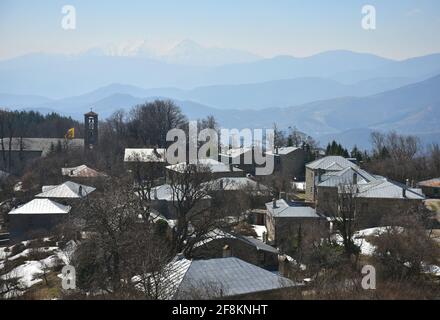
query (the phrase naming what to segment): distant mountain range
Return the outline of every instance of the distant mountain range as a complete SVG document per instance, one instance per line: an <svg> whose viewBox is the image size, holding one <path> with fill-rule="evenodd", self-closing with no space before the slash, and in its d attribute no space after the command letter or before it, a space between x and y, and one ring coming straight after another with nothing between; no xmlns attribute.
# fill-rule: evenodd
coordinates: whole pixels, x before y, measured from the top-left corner
<svg viewBox="0 0 440 320"><path fill-rule="evenodd" d="M219 109L190 100L173 98L166 94L160 95L160 90L155 91L158 95L147 95L153 91L125 85L113 85L101 88L83 95L57 100L45 101L33 105L27 104L25 108L30 108L44 112L51 110L72 116L78 119L93 106L93 110L99 113L102 119L108 116L117 109L128 109L135 105L158 98L172 98L182 109L185 114L191 119L196 119L212 115L216 117L222 126L230 128L270 128L275 122L281 129L295 126L300 130L317 138L323 143L335 138L350 146L356 144L361 147L369 147L369 135L372 130L395 130L402 133L419 135L425 142L440 142L440 101L440 75L423 81L380 93L363 97L341 97L281 108L264 108L259 110L243 109ZM182 93L171 89L162 89L164 93ZM17 101L23 101L31 97L16 96ZM0 103L4 104L4 97L0 94ZM11 102L13 97L7 94L6 98ZM45 98L36 97L36 102Z"/></svg>
<svg viewBox="0 0 440 320"><path fill-rule="evenodd" d="M82 53L82 55L108 56L119 57L138 57L152 59L163 62L173 64L177 64L195 66L216 66L228 64L251 62L262 59L262 57L246 51L228 48L210 47L203 46L192 40L186 39L164 52L160 52L146 40L132 41L114 44L115 43L89 49Z"/></svg>
<svg viewBox="0 0 440 320"><path fill-rule="evenodd" d="M332 51L304 58L281 56L273 58L218 66L189 65L185 58L178 63L166 62L164 55L160 60L149 58L145 48L140 47L118 48L113 54L91 51L76 56L33 54L0 62L0 87L4 94L0 94L0 107L38 110L44 113L55 111L79 119L92 107L104 119L118 109L128 109L135 105L158 98L173 99L191 120L214 114L222 126L232 128L268 128L275 123L282 128L295 127L317 138L324 143L334 138L350 147L355 144L361 147L369 147L369 135L372 130L392 130L420 136L424 142L440 141L440 54L436 54L402 61L395 61L368 54L363 54L346 51ZM196 51L207 59L216 55L229 59L240 56L235 52L228 58L227 49L204 48L188 41L176 47L170 56L181 56L197 57ZM248 56L245 60L257 58Z"/></svg>
<svg viewBox="0 0 440 320"><path fill-rule="evenodd" d="M378 79L383 83L388 83L386 89L395 88L404 83L410 83L422 80L440 73L440 54L399 61L390 60L378 56L347 51L331 51L304 58L297 58L289 56L280 56L268 59L260 59L255 61L221 65L217 66L191 65L179 63L179 58L172 63L140 55L103 55L92 51L78 55L30 54L12 59L0 61L0 87L2 92L12 94L40 95L55 98L59 98L77 95L114 83L119 83L146 88L176 87L186 89L211 86L248 84L300 78L323 78L350 85L363 81L367 84ZM213 48L194 53L194 57L201 56L196 60L216 56L210 50L218 51ZM227 57L225 50L220 50L219 56ZM235 52L232 56L239 56Z"/></svg>

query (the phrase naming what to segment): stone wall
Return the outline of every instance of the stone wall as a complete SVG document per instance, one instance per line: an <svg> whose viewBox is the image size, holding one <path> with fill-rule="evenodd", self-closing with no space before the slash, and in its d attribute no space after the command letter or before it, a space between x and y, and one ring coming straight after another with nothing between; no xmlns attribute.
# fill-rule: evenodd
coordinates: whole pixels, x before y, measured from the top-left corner
<svg viewBox="0 0 440 320"><path fill-rule="evenodd" d="M46 235L51 233L58 224L62 223L67 218L67 214L10 214L9 217L9 229L11 242L12 241L26 240L36 236L41 236Z"/></svg>
<svg viewBox="0 0 440 320"><path fill-rule="evenodd" d="M387 216L395 216L397 217L411 210L415 209L423 204L422 200L407 199L377 198L355 198L355 215L358 228L368 228L382 225L383 218ZM336 216L338 213L338 193L336 187L319 187L317 191L317 211L328 216Z"/></svg>
<svg viewBox="0 0 440 320"><path fill-rule="evenodd" d="M306 167L306 193L305 191L306 200L311 202L315 201L314 192L315 194L315 188L314 184L315 176L315 171L311 169Z"/></svg>
<svg viewBox="0 0 440 320"><path fill-rule="evenodd" d="M267 251L259 250L254 246L251 245L240 239L228 238L224 238L220 239L214 239L210 241L202 246L197 247L193 250L192 255L195 259L204 259L223 258L223 248L228 244L230 251L230 256L238 258L252 264L271 270L277 270L278 266L278 255Z"/></svg>

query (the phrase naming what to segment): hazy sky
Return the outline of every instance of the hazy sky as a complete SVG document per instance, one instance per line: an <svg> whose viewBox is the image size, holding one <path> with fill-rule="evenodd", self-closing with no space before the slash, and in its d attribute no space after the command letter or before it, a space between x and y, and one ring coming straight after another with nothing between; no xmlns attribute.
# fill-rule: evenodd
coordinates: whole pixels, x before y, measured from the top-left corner
<svg viewBox="0 0 440 320"><path fill-rule="evenodd" d="M73 53L109 43L117 43L145 39L158 50L166 50L184 39L191 39L203 45L242 49L267 57L283 54L306 56L326 50L345 49L362 52L367 52L398 59L440 52L440 0L338 0L278 0L274 1L260 0L192 0L122 1L72 0L60 1L56 0L46 1L0 0L0 60L32 52L54 52ZM377 30L364 31L361 27L361 7L367 4L375 5L377 12ZM62 7L69 4L76 7L77 29L68 31L61 28Z"/></svg>

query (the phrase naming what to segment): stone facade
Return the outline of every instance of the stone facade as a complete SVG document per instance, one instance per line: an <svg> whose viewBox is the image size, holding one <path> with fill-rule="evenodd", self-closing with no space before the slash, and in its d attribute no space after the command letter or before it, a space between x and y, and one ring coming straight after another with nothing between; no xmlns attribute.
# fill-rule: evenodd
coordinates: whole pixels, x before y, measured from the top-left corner
<svg viewBox="0 0 440 320"><path fill-rule="evenodd" d="M172 220L177 219L177 210L175 206L171 200L167 200L151 199L151 209L154 209L167 219ZM212 199L208 198L199 200L195 206L189 211L189 216L191 216L191 212L198 212L205 211L205 209L208 213L211 206Z"/></svg>
<svg viewBox="0 0 440 320"><path fill-rule="evenodd" d="M396 217L422 205L424 201L417 199L389 198L374 198L360 197L355 199L354 198L355 215L357 226L361 229L375 227L379 226L384 216L396 215ZM318 187L316 195L316 208L318 212L327 216L333 217L338 215L338 192L337 187Z"/></svg>
<svg viewBox="0 0 440 320"><path fill-rule="evenodd" d="M305 163L306 155L305 157L305 152L301 147L291 152L284 154L275 154L275 171L281 173L281 175L288 177L291 179L295 178L299 181L303 181L305 173L304 171Z"/></svg>
<svg viewBox="0 0 440 320"><path fill-rule="evenodd" d="M224 247L227 245L230 251L230 256L236 257L247 262L269 270L277 270L278 266L278 254L275 252L271 252L263 250L259 250L254 246L241 239L233 238L222 238L220 239L214 239L203 245L195 248L192 253L192 256L196 259L203 259L222 258L224 253Z"/></svg>
<svg viewBox="0 0 440 320"><path fill-rule="evenodd" d="M268 242L280 247L287 243L301 231L301 233L314 234L321 234L327 230L328 230L328 224L325 218L305 217L275 217L270 214L266 214L266 220L267 236Z"/></svg>
<svg viewBox="0 0 440 320"><path fill-rule="evenodd" d="M306 167L305 173L306 177L305 182L306 180L305 196L306 200L311 202L314 201L314 193L315 187L314 183L315 175L315 171L311 169Z"/></svg>
<svg viewBox="0 0 440 320"><path fill-rule="evenodd" d="M17 241L30 239L35 236L42 236L50 234L54 230L56 226L63 222L68 216L64 214L18 214L14 215L9 215L9 225L10 241Z"/></svg>

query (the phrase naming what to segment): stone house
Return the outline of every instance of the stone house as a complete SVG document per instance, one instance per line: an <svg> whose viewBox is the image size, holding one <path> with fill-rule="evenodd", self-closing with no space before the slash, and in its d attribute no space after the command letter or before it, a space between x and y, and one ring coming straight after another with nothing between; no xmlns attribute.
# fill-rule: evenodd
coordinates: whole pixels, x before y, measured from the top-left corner
<svg viewBox="0 0 440 320"><path fill-rule="evenodd" d="M286 177L290 178L290 180L303 181L305 174L304 170L306 155L304 149L299 147L278 147L280 148L275 148L275 150L266 154L274 156L274 163L275 165L274 172Z"/></svg>
<svg viewBox="0 0 440 320"><path fill-rule="evenodd" d="M323 174L321 182L317 185L316 198L316 208L319 213L331 217L338 217L340 210L339 201L342 195L347 193L347 189L353 199L353 205L354 215L359 228L367 228L379 226L383 217L387 215L399 215L407 211L422 205L425 198L421 190L413 188L387 179L383 177L372 175L365 171L357 168L346 168L345 170Z"/></svg>
<svg viewBox="0 0 440 320"><path fill-rule="evenodd" d="M168 184L165 184L152 188L150 194L151 201L150 203L151 209L156 210L159 214L163 216L169 220L175 220L177 217L177 210L175 206L175 201L177 201L177 194L178 190L173 190L172 186ZM202 199L200 199L197 203L192 209L192 211L197 212L207 210L211 207L211 203L212 199L209 195L205 195Z"/></svg>
<svg viewBox="0 0 440 320"><path fill-rule="evenodd" d="M271 270L277 270L278 266L278 250L275 248L253 237L230 233L217 229L207 234L204 240L202 240L195 244L194 248L191 254L194 259L208 259L226 257L232 256L266 269Z"/></svg>
<svg viewBox="0 0 440 320"><path fill-rule="evenodd" d="M339 156L329 156L316 160L306 165L306 193L305 191L306 200L313 202L316 200L316 185L320 183L322 178L323 174L331 172L337 172L343 170L347 168L359 168L356 164L350 160Z"/></svg>
<svg viewBox="0 0 440 320"><path fill-rule="evenodd" d="M321 215L318 214L314 208L307 206L302 203L295 202L283 199L278 200L274 200L266 204L267 213L266 214L267 242L275 245L281 247L299 233L320 234L328 229L327 219Z"/></svg>
<svg viewBox="0 0 440 320"><path fill-rule="evenodd" d="M210 191L214 199L221 201L237 201L237 199L244 199L247 201L251 208L264 207L264 204L271 199L271 192L269 188L259 182L247 177L231 177L227 178L219 178L205 183Z"/></svg>
<svg viewBox="0 0 440 320"><path fill-rule="evenodd" d="M137 179L143 179L154 180L165 177L165 166L167 165L166 156L166 149L162 148L126 148L124 152L124 162L125 168L131 172Z"/></svg>
<svg viewBox="0 0 440 320"><path fill-rule="evenodd" d="M175 175L178 179L178 175L184 174L187 169L187 166L198 166L202 169L199 170L199 174L205 174L202 172L206 172L206 180L218 179L228 177L228 178L235 177L245 177L245 172L241 169L234 166L225 164L216 160L207 158L209 159L199 159L197 164L189 164L184 162L172 165L166 166L166 178L168 183Z"/></svg>
<svg viewBox="0 0 440 320"><path fill-rule="evenodd" d="M71 210L71 206L66 206L48 199L35 199L27 203L12 210L8 213L10 240L13 241L17 241L29 239L35 236L42 236L50 234L50 232L54 230L56 226L64 221Z"/></svg>
<svg viewBox="0 0 440 320"><path fill-rule="evenodd" d="M279 299L285 297L290 291L300 286L291 280L242 260L235 257L230 257L201 260L188 260L181 256L177 256L174 260L167 265L165 269L166 271L161 283L166 288L160 295L160 299L180 300L203 299Z"/></svg>
<svg viewBox="0 0 440 320"><path fill-rule="evenodd" d="M432 198L440 198L440 178L435 178L428 180L419 182L417 185L427 197Z"/></svg>
<svg viewBox="0 0 440 320"><path fill-rule="evenodd" d="M225 151L219 154L219 161L227 165L232 165L235 167L239 168L245 172L250 174L255 175L256 164L254 158L254 148L246 147L240 148L232 148Z"/></svg>
<svg viewBox="0 0 440 320"><path fill-rule="evenodd" d="M11 142L9 138L4 138L3 142L0 146L0 169L7 170L11 173L19 175L22 174L27 164L39 158L47 156L53 148L56 148L59 144L63 148L76 149L83 148L84 144L84 139L69 139L69 140L57 138L26 138L12 137Z"/></svg>

